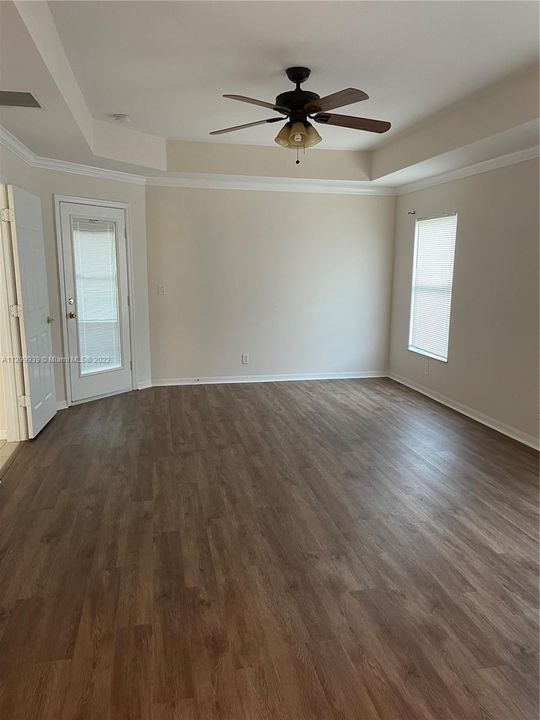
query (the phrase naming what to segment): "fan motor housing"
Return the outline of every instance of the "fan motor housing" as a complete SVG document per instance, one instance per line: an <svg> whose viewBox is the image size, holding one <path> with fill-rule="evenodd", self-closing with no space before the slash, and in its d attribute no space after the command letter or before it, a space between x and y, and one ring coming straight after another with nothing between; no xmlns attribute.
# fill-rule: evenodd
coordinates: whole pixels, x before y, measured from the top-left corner
<svg viewBox="0 0 540 720"><path fill-rule="evenodd" d="M321 98L318 94L300 89L296 89L278 95L275 102L276 106L288 108L291 112L291 119L296 115L300 121L302 114L304 118L308 115L304 109L307 103L313 102Z"/></svg>
<svg viewBox="0 0 540 720"><path fill-rule="evenodd" d="M286 68L286 73L290 81L296 84L296 89L291 91L285 92L277 96L275 102L276 106L287 108L290 112L290 120L294 122L298 121L305 122L308 114L304 109L307 104L316 101L321 97L318 94L300 89L300 84L304 82L309 78L311 71L309 68L300 66Z"/></svg>

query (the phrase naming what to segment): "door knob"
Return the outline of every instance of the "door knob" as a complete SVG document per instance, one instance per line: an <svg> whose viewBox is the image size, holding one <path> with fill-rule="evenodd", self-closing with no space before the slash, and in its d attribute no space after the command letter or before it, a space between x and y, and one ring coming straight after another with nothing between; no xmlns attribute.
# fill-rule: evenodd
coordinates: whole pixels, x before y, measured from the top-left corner
<svg viewBox="0 0 540 720"><path fill-rule="evenodd" d="M71 310L68 314L68 316L70 319L74 319L77 318L77 313L72 311Z"/></svg>
<svg viewBox="0 0 540 720"><path fill-rule="evenodd" d="M46 320L48 324L52 324L55 320L55 318L49 315L48 317L47 315L47 320Z"/></svg>

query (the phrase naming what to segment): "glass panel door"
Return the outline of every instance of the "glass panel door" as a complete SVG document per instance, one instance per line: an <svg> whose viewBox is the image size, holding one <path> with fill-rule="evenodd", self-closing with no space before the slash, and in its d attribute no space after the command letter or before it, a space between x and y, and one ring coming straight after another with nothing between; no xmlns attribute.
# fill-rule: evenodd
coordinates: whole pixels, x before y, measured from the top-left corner
<svg viewBox="0 0 540 720"><path fill-rule="evenodd" d="M73 304L76 309L77 335L80 377L117 369L122 367L122 352L117 263L117 232L116 223L110 220L71 216L71 227L75 298Z"/></svg>
<svg viewBox="0 0 540 720"><path fill-rule="evenodd" d="M63 325L67 342L66 349L67 362L66 383L71 402L76 402L133 390L129 307L128 256L125 209L111 204L101 205L97 202L63 199L59 202L62 254L64 316Z"/></svg>

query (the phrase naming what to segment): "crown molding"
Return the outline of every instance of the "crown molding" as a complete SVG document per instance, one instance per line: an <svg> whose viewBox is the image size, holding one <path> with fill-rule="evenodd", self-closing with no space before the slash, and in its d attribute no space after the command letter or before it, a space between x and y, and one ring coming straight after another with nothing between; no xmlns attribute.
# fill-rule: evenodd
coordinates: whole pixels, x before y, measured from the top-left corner
<svg viewBox="0 0 540 720"><path fill-rule="evenodd" d="M536 145L531 147L474 164L434 176L408 184L402 185L397 188L397 194L400 195L408 194L416 191L483 173L539 157L540 153L540 146Z"/></svg>
<svg viewBox="0 0 540 720"><path fill-rule="evenodd" d="M41 157L37 157L34 166L38 168L81 175L86 176L140 185L145 185L146 181L145 176L91 166L46 158Z"/></svg>
<svg viewBox="0 0 540 720"><path fill-rule="evenodd" d="M208 189L252 190L261 191L290 192L330 194L341 194L382 196L392 196L396 194L395 188L389 187L375 186L369 181L328 180L324 179L304 179L281 177L253 176L200 173L183 173L172 176L156 177L147 177L147 185L158 187L174 187Z"/></svg>
<svg viewBox="0 0 540 720"><path fill-rule="evenodd" d="M136 184L166 187L178 187L198 189L220 189L295 192L329 194L350 194L354 195L389 196L395 195L395 188L373 186L369 181L346 181L334 180L261 177L255 176L213 174L201 173L185 173L172 176L149 177L38 156L6 129L0 126L0 144L32 167Z"/></svg>
<svg viewBox="0 0 540 720"><path fill-rule="evenodd" d="M30 166L38 168L87 176L104 179L143 185L146 183L146 177L141 175L133 174L104 168L100 168L76 163L38 156L20 141L5 128L0 125L0 145L7 149Z"/></svg>
<svg viewBox="0 0 540 720"><path fill-rule="evenodd" d="M8 150L25 162L30 165L33 165L37 157L32 151L5 128L0 125L0 145Z"/></svg>
<svg viewBox="0 0 540 720"><path fill-rule="evenodd" d="M296 178L195 173L187 173L164 176L151 177L38 156L6 129L0 125L0 144L30 166L53 171L64 172L107 180L158 187L177 187L197 189L215 189L246 190L350 195L381 196L405 195L413 192L486 172L539 157L540 149L538 145L407 184L396 187L377 185L371 181L328 180L322 179L300 179Z"/></svg>

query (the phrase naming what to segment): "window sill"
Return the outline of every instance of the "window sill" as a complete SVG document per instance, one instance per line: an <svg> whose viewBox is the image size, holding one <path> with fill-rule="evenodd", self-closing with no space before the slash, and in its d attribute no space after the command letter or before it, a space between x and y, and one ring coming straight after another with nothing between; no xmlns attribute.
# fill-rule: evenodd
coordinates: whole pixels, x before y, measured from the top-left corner
<svg viewBox="0 0 540 720"><path fill-rule="evenodd" d="M446 358L412 346L408 346L408 350L417 354L419 354L444 363L448 363L448 359Z"/></svg>

